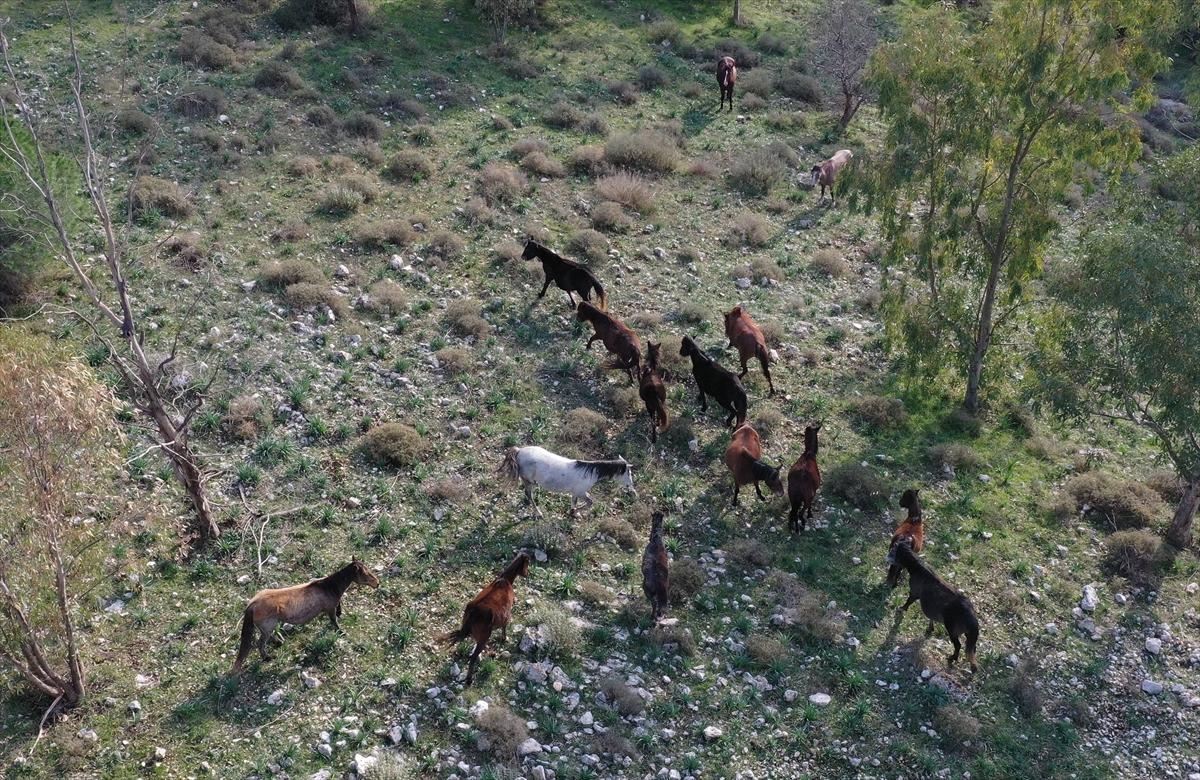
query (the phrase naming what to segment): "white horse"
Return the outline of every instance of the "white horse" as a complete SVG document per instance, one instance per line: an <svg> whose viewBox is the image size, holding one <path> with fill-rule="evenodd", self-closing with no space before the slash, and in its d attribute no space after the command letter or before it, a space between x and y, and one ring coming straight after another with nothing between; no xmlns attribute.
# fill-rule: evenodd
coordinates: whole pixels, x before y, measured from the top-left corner
<svg viewBox="0 0 1200 780"><path fill-rule="evenodd" d="M600 479L614 478L636 497L630 464L622 458L612 461L583 461L568 459L536 446L509 447L500 470L510 483L515 483L518 478L523 482L527 499L539 517L543 516L536 504L533 491L535 485L551 492L570 493L572 497L570 513L574 517L579 499L586 500L585 510L593 505L594 501L587 491Z"/></svg>

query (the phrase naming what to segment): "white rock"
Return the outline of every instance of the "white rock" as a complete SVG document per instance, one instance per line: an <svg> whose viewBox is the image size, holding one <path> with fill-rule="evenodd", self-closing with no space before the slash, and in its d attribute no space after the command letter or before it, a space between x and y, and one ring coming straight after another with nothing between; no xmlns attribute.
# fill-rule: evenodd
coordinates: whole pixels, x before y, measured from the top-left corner
<svg viewBox="0 0 1200 780"><path fill-rule="evenodd" d="M243 585L249 583L252 578L250 574L245 574L238 577L236 581L238 585Z"/></svg>
<svg viewBox="0 0 1200 780"><path fill-rule="evenodd" d="M135 676L135 685L139 688L146 688L151 686L154 684L154 680L150 677L139 674Z"/></svg>
<svg viewBox="0 0 1200 780"><path fill-rule="evenodd" d="M784 694L785 701L789 702L793 702L799 695L797 691L792 689L787 689Z"/></svg>
<svg viewBox="0 0 1200 780"><path fill-rule="evenodd" d="M517 756L522 757L541 753L543 749L535 738L528 738L517 747Z"/></svg>
<svg viewBox="0 0 1200 780"><path fill-rule="evenodd" d="M317 746L317 752L322 756L329 759L332 755L332 746L327 743L322 743Z"/></svg>
<svg viewBox="0 0 1200 780"><path fill-rule="evenodd" d="M1127 597L1123 594L1119 593L1114 596L1114 601L1118 604L1125 604L1127 601Z"/></svg>
<svg viewBox="0 0 1200 780"><path fill-rule="evenodd" d="M155 748L154 757L156 761L160 761L165 760L167 754L167 750L163 747L159 746Z"/></svg>
<svg viewBox="0 0 1200 780"><path fill-rule="evenodd" d="M1162 684L1149 680L1144 680L1141 684L1141 690L1147 694L1152 695L1160 694L1163 690Z"/></svg>
<svg viewBox="0 0 1200 780"><path fill-rule="evenodd" d="M285 693L283 689L278 689L268 695L266 702L272 706L281 706L283 699Z"/></svg>
<svg viewBox="0 0 1200 780"><path fill-rule="evenodd" d="M752 283L750 279L746 278L739 278L735 280L735 286L740 289L746 289L750 288Z"/></svg>
<svg viewBox="0 0 1200 780"><path fill-rule="evenodd" d="M831 695L824 693L813 693L808 698L809 702L819 707L823 707L828 706L831 702Z"/></svg>
<svg viewBox="0 0 1200 780"><path fill-rule="evenodd" d="M81 739L93 742L98 741L99 737L95 731L88 729L84 729L77 732L76 736Z"/></svg>
<svg viewBox="0 0 1200 780"><path fill-rule="evenodd" d="M719 739L723 736L723 731L721 728L714 726L707 726L703 731L703 736L706 741L713 741Z"/></svg>
<svg viewBox="0 0 1200 780"><path fill-rule="evenodd" d="M979 475L979 479L982 483L986 484L990 483L991 479L990 475Z"/></svg>
<svg viewBox="0 0 1200 780"><path fill-rule="evenodd" d="M328 769L321 769L309 776L308 780L329 780L332 776L332 771Z"/></svg>
<svg viewBox="0 0 1200 780"><path fill-rule="evenodd" d="M128 710L135 713L141 711L142 706L138 700L132 700L127 706Z"/></svg>
<svg viewBox="0 0 1200 780"><path fill-rule="evenodd" d="M432 699L437 698L441 691L441 689L437 687L432 687L427 689L425 693L428 699Z"/></svg>
<svg viewBox="0 0 1200 780"><path fill-rule="evenodd" d="M1089 584L1083 587L1083 596L1080 603L1080 608L1087 612L1091 612L1095 610L1099 603L1099 596L1094 586Z"/></svg>
<svg viewBox="0 0 1200 780"><path fill-rule="evenodd" d="M1045 628L1046 632L1052 635L1058 633L1058 628L1057 624L1053 622L1046 624Z"/></svg>
<svg viewBox="0 0 1200 780"><path fill-rule="evenodd" d="M373 755L366 755L356 754L351 765L351 771L362 777L369 776L378 763L378 757Z"/></svg>
<svg viewBox="0 0 1200 780"><path fill-rule="evenodd" d="M418 738L418 732L415 722L410 722L406 728L404 736L410 745L415 745Z"/></svg>
<svg viewBox="0 0 1200 780"><path fill-rule="evenodd" d="M539 765L535 765L531 771L532 780L546 780L546 773L545 768Z"/></svg>
<svg viewBox="0 0 1200 780"><path fill-rule="evenodd" d="M306 688L311 689L315 689L321 685L321 681L317 678L302 671L301 676L302 681Z"/></svg>
<svg viewBox="0 0 1200 780"><path fill-rule="evenodd" d="M488 710L490 705L487 701L480 699L469 708L469 715L476 720L480 719Z"/></svg>
<svg viewBox="0 0 1200 780"><path fill-rule="evenodd" d="M1152 655L1159 655L1162 650L1162 644L1160 640L1156 638L1148 638L1145 642L1145 650Z"/></svg>
<svg viewBox="0 0 1200 780"><path fill-rule="evenodd" d="M594 721L593 713L589 710L584 713L580 716L579 721L580 725L584 727L589 727L593 725Z"/></svg>
<svg viewBox="0 0 1200 780"><path fill-rule="evenodd" d="M391 728L388 732L388 738L392 745L399 745L404 737L403 729L398 725Z"/></svg>

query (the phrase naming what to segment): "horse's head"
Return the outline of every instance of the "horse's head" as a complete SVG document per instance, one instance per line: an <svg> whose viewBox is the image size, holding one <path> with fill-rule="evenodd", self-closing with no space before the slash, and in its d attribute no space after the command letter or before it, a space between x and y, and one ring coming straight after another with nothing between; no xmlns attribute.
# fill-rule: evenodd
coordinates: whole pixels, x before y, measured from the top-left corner
<svg viewBox="0 0 1200 780"><path fill-rule="evenodd" d="M784 487L781 475L781 466L775 466L764 480L771 491L777 495L784 495Z"/></svg>
<svg viewBox="0 0 1200 780"><path fill-rule="evenodd" d="M695 343L690 336L685 335L681 340L680 355L683 356L689 356L698 351Z"/></svg>
<svg viewBox="0 0 1200 780"><path fill-rule="evenodd" d="M378 588L380 584L379 579L360 561L356 557L352 557L351 565L354 569L354 576L352 581L357 584L364 585L374 588Z"/></svg>
<svg viewBox="0 0 1200 780"><path fill-rule="evenodd" d="M528 239L523 251L522 256L522 260L530 260L537 256L538 251L542 248L533 238Z"/></svg>
<svg viewBox="0 0 1200 780"><path fill-rule="evenodd" d="M636 498L638 495L634 486L631 467L622 456L618 456L618 460L625 464L625 469L617 476L617 482L621 485Z"/></svg>
<svg viewBox="0 0 1200 780"><path fill-rule="evenodd" d="M906 489L902 495L899 503L901 507L909 510L910 516L915 515L919 515L921 510L919 500L919 489Z"/></svg>
<svg viewBox="0 0 1200 780"><path fill-rule="evenodd" d="M647 341L647 350L646 367L657 368L661 359L662 343L656 344Z"/></svg>
<svg viewBox="0 0 1200 780"><path fill-rule="evenodd" d="M578 305L576 312L576 319L580 322L588 322L593 321L601 311L588 301L581 301Z"/></svg>
<svg viewBox="0 0 1200 780"><path fill-rule="evenodd" d="M528 577L531 558L527 553L522 552L518 554L510 564L506 568L503 576L511 581L515 580L517 576Z"/></svg>
<svg viewBox="0 0 1200 780"><path fill-rule="evenodd" d="M652 514L652 525L651 536L660 535L664 519L664 513L660 510L655 510Z"/></svg>

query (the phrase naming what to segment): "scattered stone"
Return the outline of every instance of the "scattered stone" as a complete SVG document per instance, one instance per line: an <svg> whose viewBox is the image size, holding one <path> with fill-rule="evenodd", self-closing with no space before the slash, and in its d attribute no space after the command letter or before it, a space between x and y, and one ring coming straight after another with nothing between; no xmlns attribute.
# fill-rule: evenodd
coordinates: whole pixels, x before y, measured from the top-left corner
<svg viewBox="0 0 1200 780"><path fill-rule="evenodd" d="M416 745L418 737L418 733L415 721L409 723L405 730L405 739L408 741L410 745Z"/></svg>
<svg viewBox="0 0 1200 780"><path fill-rule="evenodd" d="M142 710L142 706L138 700L132 700L127 706L128 710L133 713L136 713Z"/></svg>
<svg viewBox="0 0 1200 780"><path fill-rule="evenodd" d="M272 706L280 706L283 701L284 693L285 693L283 689L277 689L268 696L266 700L267 703Z"/></svg>
<svg viewBox="0 0 1200 780"><path fill-rule="evenodd" d="M368 776L378 763L378 757L373 755L365 756L360 754L356 754L351 764L350 770L361 777Z"/></svg>
<svg viewBox="0 0 1200 780"><path fill-rule="evenodd" d="M809 702L818 707L827 707L831 702L831 695L824 693L813 693L808 698Z"/></svg>
<svg viewBox="0 0 1200 780"><path fill-rule="evenodd" d="M398 725L394 725L388 732L388 738L392 745L399 745L404 738L404 730Z"/></svg>
<svg viewBox="0 0 1200 780"><path fill-rule="evenodd" d="M747 289L751 287L752 283L749 278L737 278L735 281L735 286L740 289Z"/></svg>
<svg viewBox="0 0 1200 780"><path fill-rule="evenodd" d="M723 735L723 731L721 728L714 726L707 726L703 731L703 736L706 741L714 741L720 739Z"/></svg>
<svg viewBox="0 0 1200 780"><path fill-rule="evenodd" d="M792 689L787 689L784 694L785 701L790 703L794 701L799 695L797 691Z"/></svg>
<svg viewBox="0 0 1200 780"><path fill-rule="evenodd" d="M76 736L81 739L88 741L94 742L98 741L99 737L95 731L88 729L83 729L77 732Z"/></svg>
<svg viewBox="0 0 1200 780"><path fill-rule="evenodd" d="M1095 587L1091 584L1083 586L1083 595L1080 604L1080 608L1088 612L1095 611L1099 603L1099 597Z"/></svg>
<svg viewBox="0 0 1200 780"><path fill-rule="evenodd" d="M301 672L301 679L306 688L311 689L315 689L321 685L321 681L317 678L304 672Z"/></svg>
<svg viewBox="0 0 1200 780"><path fill-rule="evenodd" d="M1148 695L1155 695L1160 694L1163 690L1163 685L1151 680L1143 680L1141 684L1141 690Z"/></svg>
<svg viewBox="0 0 1200 780"><path fill-rule="evenodd" d="M331 758L332 754L332 746L328 743L320 743L315 750L324 758Z"/></svg>
<svg viewBox="0 0 1200 780"><path fill-rule="evenodd" d="M329 780L332 776L332 771L328 769L321 769L309 776L308 780Z"/></svg>
<svg viewBox="0 0 1200 780"><path fill-rule="evenodd" d="M544 750L535 738L528 738L517 747L517 756L523 757L540 753Z"/></svg>
<svg viewBox="0 0 1200 780"><path fill-rule="evenodd" d="M1153 655L1159 655L1162 650L1162 645L1161 640L1154 638L1150 638L1145 641L1145 651Z"/></svg>
<svg viewBox="0 0 1200 780"><path fill-rule="evenodd" d="M164 747L159 746L155 748L154 755L154 759L160 762L166 759L167 751Z"/></svg>
<svg viewBox="0 0 1200 780"><path fill-rule="evenodd" d="M480 719L488 710L490 705L487 701L480 699L471 706L469 710L469 715L476 720Z"/></svg>
<svg viewBox="0 0 1200 780"><path fill-rule="evenodd" d="M594 723L594 714L589 710L579 717L579 724L584 727L591 727Z"/></svg>

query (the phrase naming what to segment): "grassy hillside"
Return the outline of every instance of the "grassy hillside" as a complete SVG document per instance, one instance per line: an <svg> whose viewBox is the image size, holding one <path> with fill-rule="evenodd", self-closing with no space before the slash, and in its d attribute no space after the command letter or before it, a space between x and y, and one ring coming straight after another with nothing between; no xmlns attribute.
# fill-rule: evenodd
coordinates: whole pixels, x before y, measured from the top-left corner
<svg viewBox="0 0 1200 780"><path fill-rule="evenodd" d="M158 354L180 333L179 392L194 393L219 369L195 428L225 535L198 551L184 545L188 509L169 471L131 427L127 479L111 489L138 505L103 550L108 576L81 616L92 693L56 724L28 756L45 705L5 680L0 741L12 777L339 777L360 754L380 757L369 777L1090 778L1197 774L1194 703L1200 704L1195 558L1188 552L1152 568L1112 569L1112 531L1162 526L1169 505L1134 481L1171 488L1144 433L1112 425L1064 431L1014 402L1015 390L995 386L981 422L954 414L959 387L899 385L880 325L877 227L870 218L820 204L799 175L839 148L870 149L882 131L869 107L839 139L804 70L808 3L747 3L747 26L732 29L724 4L542 3L534 30L519 27L498 47L470 4L371 0L358 36L343 27L281 30L268 1L84 3L74 18L89 104L118 197L141 175L130 286ZM743 304L779 353L773 398L755 365L745 380L767 462L789 466L801 454L805 423L820 420L824 483L810 529L790 539L784 498L732 500L721 418L701 414L678 340L688 334L731 368L720 314ZM607 288L610 311L667 352L669 429L653 447L636 388L607 362L555 287L540 301L541 266L519 259L526 235L588 263ZM945 630L924 639L925 620L883 581L901 491L920 487L928 524L924 560L972 599L982 624L979 672L948 666ZM296 584L333 571L357 554L383 583L347 594L341 636L319 621L286 632L274 659L229 676L244 602L262 588ZM598 484L594 509L569 520L566 497L540 493L541 519L495 474L506 446L538 444L571 457L628 459L640 497ZM464 605L520 549L538 552L530 577L519 581L509 636L466 691L457 680L467 652L434 646L430 637L457 626ZM43 112L55 111L71 70L65 17L52 4L0 2L13 63ZM666 627L651 627L638 568L653 508L665 508L677 593ZM102 362L83 327L55 312L79 299L72 279L59 271L43 281L34 324ZM734 113L716 111L715 51L735 51L743 67ZM364 454L368 434L391 422L417 431L385 442L388 462ZM1077 610L1086 584L1101 594L1094 613ZM527 736L544 750L514 757ZM1147 696L1143 679L1168 689Z"/></svg>

